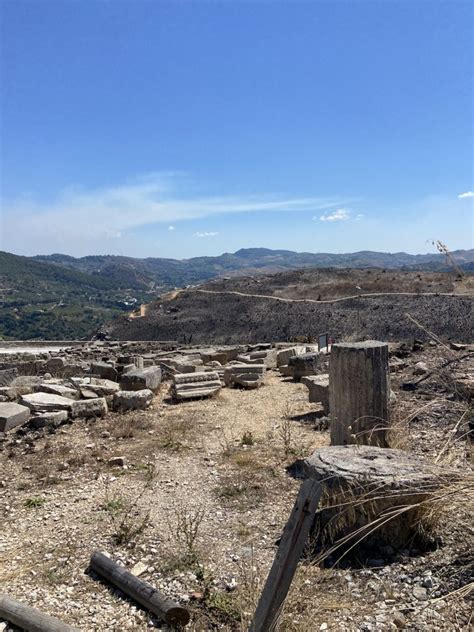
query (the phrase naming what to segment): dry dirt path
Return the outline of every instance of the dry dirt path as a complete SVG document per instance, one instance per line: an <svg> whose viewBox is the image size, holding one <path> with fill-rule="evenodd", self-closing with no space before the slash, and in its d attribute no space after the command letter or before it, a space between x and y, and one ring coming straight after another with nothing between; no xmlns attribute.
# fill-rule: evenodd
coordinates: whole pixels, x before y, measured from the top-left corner
<svg viewBox="0 0 474 632"><path fill-rule="evenodd" d="M197 289L192 290L188 289L187 292L196 292L210 294L233 295L255 298L262 298L274 300L282 302L297 303L305 303L330 304L347 301L359 298L366 298L388 296L414 296L418 297L427 296L437 296L454 297L459 298L459 294L435 292L391 292L369 293L364 293L331 299L326 299L322 300L303 298L305 299L295 299L270 295L246 293L238 291L224 291Z"/></svg>

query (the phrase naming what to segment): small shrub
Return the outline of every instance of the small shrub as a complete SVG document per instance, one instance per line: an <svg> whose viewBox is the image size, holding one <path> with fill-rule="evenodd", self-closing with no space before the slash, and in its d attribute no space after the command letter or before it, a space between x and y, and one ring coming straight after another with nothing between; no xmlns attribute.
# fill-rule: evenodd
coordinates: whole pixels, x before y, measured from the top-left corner
<svg viewBox="0 0 474 632"><path fill-rule="evenodd" d="M251 431L245 431L243 434L240 442L241 446L250 446L254 445L254 439Z"/></svg>
<svg viewBox="0 0 474 632"><path fill-rule="evenodd" d="M24 505L28 508L37 508L42 507L45 503L46 502L45 498L36 496L35 497L31 497L26 499L24 503Z"/></svg>

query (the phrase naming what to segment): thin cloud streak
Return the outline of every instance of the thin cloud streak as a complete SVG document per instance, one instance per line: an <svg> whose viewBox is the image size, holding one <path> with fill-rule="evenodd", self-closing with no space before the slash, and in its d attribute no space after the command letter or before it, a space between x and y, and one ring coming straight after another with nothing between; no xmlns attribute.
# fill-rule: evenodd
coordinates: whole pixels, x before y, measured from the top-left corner
<svg viewBox="0 0 474 632"><path fill-rule="evenodd" d="M216 232L203 232L199 231L195 233L194 232L194 236L199 238L214 237L218 235L220 233Z"/></svg>
<svg viewBox="0 0 474 632"><path fill-rule="evenodd" d="M467 191L458 195L458 199L473 198L474 198L474 191Z"/></svg>
<svg viewBox="0 0 474 632"><path fill-rule="evenodd" d="M292 211L296 212L328 209L341 204L341 199L317 197L294 197L272 194L245 196L211 196L189 198L181 195L175 190L182 182L176 183L176 175L171 173L145 175L125 184L93 190L77 187L65 189L52 203L41 203L29 197L3 204L3 230L4 242L9 249L22 250L34 242L36 251L54 248L68 250L63 240L74 239L74 244L95 249L98 242L117 238L119 234L123 237L125 232L148 225L169 223L168 231L174 230L174 222L234 213ZM105 243L102 250L108 249Z"/></svg>

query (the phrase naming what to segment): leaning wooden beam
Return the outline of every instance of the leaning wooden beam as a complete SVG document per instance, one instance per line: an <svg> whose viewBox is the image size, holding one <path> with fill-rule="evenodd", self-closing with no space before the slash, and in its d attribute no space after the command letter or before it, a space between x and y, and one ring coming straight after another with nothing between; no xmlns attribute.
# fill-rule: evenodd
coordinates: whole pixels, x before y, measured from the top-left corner
<svg viewBox="0 0 474 632"><path fill-rule="evenodd" d="M0 593L0 619L3 619L29 632L77 632L77 629L70 626L58 620L16 600L3 593Z"/></svg>
<svg viewBox="0 0 474 632"><path fill-rule="evenodd" d="M165 622L173 626L184 626L190 621L190 615L188 610L180 606L167 598L152 586L136 577L125 569L114 562L102 552L97 551L91 556L90 567L91 569L117 587L147 609L152 612Z"/></svg>
<svg viewBox="0 0 474 632"><path fill-rule="evenodd" d="M277 553L260 598L253 620L249 628L250 632L266 632L274 629L279 613L287 594L310 531L321 495L321 486L316 480L308 479L302 484L290 517L283 532Z"/></svg>

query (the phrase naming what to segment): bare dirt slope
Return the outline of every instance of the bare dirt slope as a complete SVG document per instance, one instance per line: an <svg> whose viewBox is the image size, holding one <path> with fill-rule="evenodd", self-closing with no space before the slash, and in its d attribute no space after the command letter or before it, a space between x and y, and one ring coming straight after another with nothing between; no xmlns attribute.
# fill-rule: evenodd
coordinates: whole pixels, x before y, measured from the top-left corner
<svg viewBox="0 0 474 632"><path fill-rule="evenodd" d="M291 509L300 482L288 475L286 467L329 441L318 404L309 404L305 386L281 378L276 372L269 372L265 386L254 392L224 388L216 399L173 405L168 398L168 383L164 383L150 410L125 414L110 413L105 419L73 422L52 433L18 430L0 444L0 583L4 591L88 632L143 630L159 627L159 623L115 591L85 573L92 550L105 549L129 568L142 561L142 577L193 611L191 630L246 630L275 552L275 545ZM350 564L336 571L301 562L291 588L281 620L281 630L307 632L311 630L388 630L407 627L417 630L468 630L470 611L465 592L473 566L469 486L457 493L441 496L441 513L434 511L434 524L441 546L435 551L381 551L368 565ZM455 397L450 372L472 371L472 358L465 350L449 351L440 345L409 355L402 371L392 375L392 386L398 397L392 413L397 429L393 435L394 444L467 474L470 466L465 430L466 403ZM458 360L445 371L437 372L413 393L399 390L398 383L413 377L415 363L425 361L431 369L441 365L447 358ZM125 467L113 467L107 462L118 455L126 458Z"/></svg>
<svg viewBox="0 0 474 632"><path fill-rule="evenodd" d="M283 341L300 338L313 338L320 332L328 331L337 339L367 336L380 339L405 339L415 335L423 337L423 332L406 317L407 312L438 335L467 342L472 336L471 318L473 289L472 278L457 281L454 275L446 273L422 273L376 270L301 270L255 278L245 278L221 280L184 290L149 306L143 318L117 320L110 328L112 336L122 339L138 340L167 339L190 343L221 343L271 341Z"/></svg>

